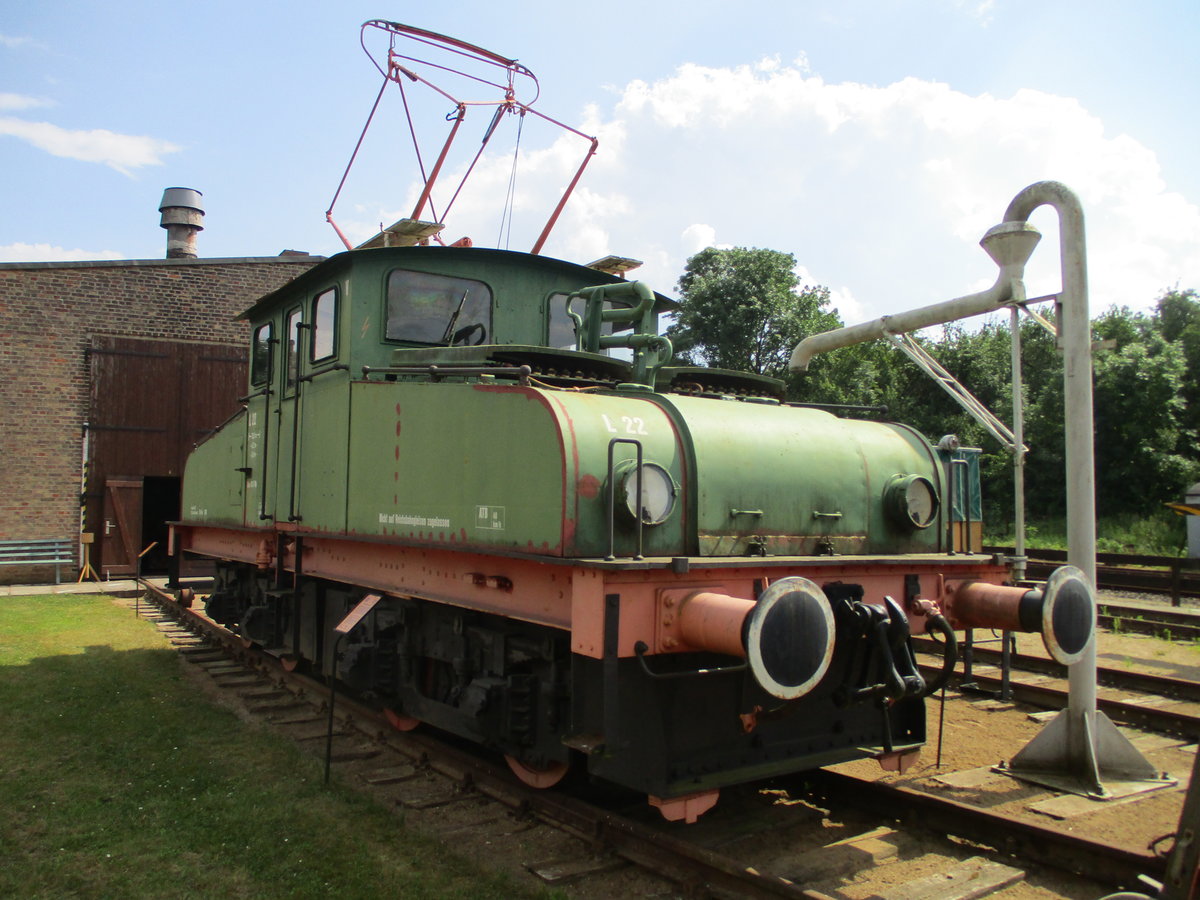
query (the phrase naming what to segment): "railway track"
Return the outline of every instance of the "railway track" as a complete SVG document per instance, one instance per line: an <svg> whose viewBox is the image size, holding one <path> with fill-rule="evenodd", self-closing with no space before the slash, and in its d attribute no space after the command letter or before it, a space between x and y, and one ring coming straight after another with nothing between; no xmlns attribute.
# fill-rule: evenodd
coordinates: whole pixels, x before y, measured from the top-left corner
<svg viewBox="0 0 1200 900"><path fill-rule="evenodd" d="M538 834L546 855L524 867L551 886L582 878L593 896L598 888L628 895L643 891L653 894L681 891L688 896L822 898L811 886L828 879L856 877L857 869L894 861L909 851L896 851L916 830L941 843L949 858L938 870L953 870L973 883L1024 877L1014 864L1048 867L1088 878L1108 887L1133 885L1138 874L1161 875L1164 861L1150 854L1135 852L892 783L823 771L725 792L717 811L695 826L673 826L659 820L641 799L588 792L536 791L514 780L504 766L421 731L400 734L390 729L378 711L339 695L330 758L342 780L358 780L436 832L475 831L480 821L492 822L496 831L485 840L501 842L527 832ZM271 659L161 591L151 588L155 608L172 620L160 625L188 658L227 692L236 692L251 715L262 716L300 742L315 746L326 738L329 690L322 682L282 669ZM862 809L861 832L831 843L822 839L813 815L834 815L823 807L839 810ZM765 836L789 835L787 854L762 857ZM916 883L907 883L888 897L912 896ZM902 835L889 827L901 815L907 821ZM624 879L620 887L597 888L606 879ZM631 890L630 878L644 882Z"/></svg>
<svg viewBox="0 0 1200 900"><path fill-rule="evenodd" d="M1098 605L1097 621L1100 626L1116 633L1124 632L1148 635L1168 640L1191 641L1200 641L1200 613L1169 608L1159 608L1142 605L1133 606L1117 602L1101 600Z"/></svg>
<svg viewBox="0 0 1200 900"><path fill-rule="evenodd" d="M1098 667L1098 684L1120 692L1127 696L1112 696L1111 692L1101 692L1097 697L1097 707L1117 723L1193 741L1200 740L1200 684L1186 680ZM1049 710L1061 709L1067 707L1068 693L1066 668L1043 658L1013 653L1009 684L1012 700ZM1000 669L1001 651L975 646L973 650L975 662L971 677L972 689L999 695L1003 685ZM920 664L922 674L930 679L940 671L940 653L934 641L914 637L914 648L919 652L939 655L939 661ZM963 677L957 673L950 681L961 686ZM1175 701L1174 707L1160 704Z"/></svg>
<svg viewBox="0 0 1200 900"><path fill-rule="evenodd" d="M1149 673L1099 666L1097 670L1097 679L1100 686L1128 692L1151 695L1157 697L1200 703L1200 682ZM1027 654L1013 653L1011 657L1011 667L1022 671L1066 680L1066 668L1048 658ZM972 648L975 663L997 668L1002 662L1002 652L975 644ZM940 656L940 645L928 638L914 636L912 640L915 650Z"/></svg>
<svg viewBox="0 0 1200 900"><path fill-rule="evenodd" d="M1163 594L1171 597L1172 605L1179 606L1182 597L1200 598L1200 560L1183 558L1111 553L1096 553L1098 589ZM1027 559L1026 577L1032 580L1044 580L1054 569L1067 562L1067 551L1043 549L1026 550ZM1013 547L986 547L985 551L1010 556L1015 552Z"/></svg>

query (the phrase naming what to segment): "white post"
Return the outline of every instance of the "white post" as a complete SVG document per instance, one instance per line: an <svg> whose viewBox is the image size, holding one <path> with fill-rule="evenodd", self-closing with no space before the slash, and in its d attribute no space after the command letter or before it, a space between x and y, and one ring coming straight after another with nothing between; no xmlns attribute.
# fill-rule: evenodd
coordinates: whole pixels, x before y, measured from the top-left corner
<svg viewBox="0 0 1200 900"><path fill-rule="evenodd" d="M1011 357L1013 404L1013 433L1014 533L1014 552L1013 577L1015 581L1023 581L1026 573L1025 518L1025 487L1024 472L1026 451L1024 444L1023 386L1019 308L1015 303L1011 308Z"/></svg>

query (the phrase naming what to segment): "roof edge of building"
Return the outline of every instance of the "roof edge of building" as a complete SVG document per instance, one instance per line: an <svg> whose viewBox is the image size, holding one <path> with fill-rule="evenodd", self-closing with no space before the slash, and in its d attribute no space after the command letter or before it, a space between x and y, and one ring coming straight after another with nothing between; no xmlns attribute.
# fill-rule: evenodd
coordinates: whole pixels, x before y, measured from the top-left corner
<svg viewBox="0 0 1200 900"><path fill-rule="evenodd" d="M169 258L105 260L77 260L30 262L0 262L0 270L16 270L70 268L170 267L184 267L209 265L258 264L319 263L327 258L322 255L296 254L262 257L191 258Z"/></svg>

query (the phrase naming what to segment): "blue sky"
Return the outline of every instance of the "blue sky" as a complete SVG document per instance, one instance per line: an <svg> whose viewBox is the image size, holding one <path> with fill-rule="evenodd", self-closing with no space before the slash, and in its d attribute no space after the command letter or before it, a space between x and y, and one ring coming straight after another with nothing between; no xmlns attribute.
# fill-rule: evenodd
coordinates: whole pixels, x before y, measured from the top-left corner
<svg viewBox="0 0 1200 900"><path fill-rule="evenodd" d="M522 60L541 80L539 110L600 138L600 150L545 251L582 263L611 252L646 260L637 275L670 294L688 256L707 245L768 247L794 253L805 281L829 286L846 323L948 299L991 284L996 270L976 244L1020 189L1043 178L1062 181L1081 195L1087 218L1093 310L1116 303L1147 309L1165 288L1200 287L1199 53L1200 3L1019 0L824 0L575 4L462 0L444 5L346 2L211 3L8 3L0 19L0 261L159 257L165 253L156 207L165 186L202 190L208 214L198 249L206 257L274 255L286 248L330 255L342 245L323 217L382 79L359 47L359 24L380 17L446 33ZM416 194L415 165L396 95L386 98L334 214L355 241L408 212ZM527 250L582 150L577 139L530 126L522 138L511 248ZM513 150L512 131L500 136L447 222L446 236L495 247ZM1043 209L1032 219L1046 234L1029 270L1030 296L1057 289L1056 221ZM447 104L426 99L417 123L425 140L440 143Z"/></svg>

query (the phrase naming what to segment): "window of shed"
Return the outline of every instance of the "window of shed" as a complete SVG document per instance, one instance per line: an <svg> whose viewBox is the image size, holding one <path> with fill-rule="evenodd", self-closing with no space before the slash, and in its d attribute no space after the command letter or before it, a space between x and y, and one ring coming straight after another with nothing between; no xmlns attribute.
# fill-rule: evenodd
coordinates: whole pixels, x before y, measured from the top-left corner
<svg viewBox="0 0 1200 900"><path fill-rule="evenodd" d="M387 286L387 317L385 337L390 340L445 346L482 344L491 339L492 311L492 295L489 286L478 281L424 273L397 270L389 274Z"/></svg>
<svg viewBox="0 0 1200 900"><path fill-rule="evenodd" d="M336 356L336 321L337 293L335 288L331 288L318 295L313 301L311 361L315 362Z"/></svg>
<svg viewBox="0 0 1200 900"><path fill-rule="evenodd" d="M252 386L260 387L266 384L270 378L272 351L273 329L272 323L267 323L260 326L255 330L252 346L251 381Z"/></svg>

